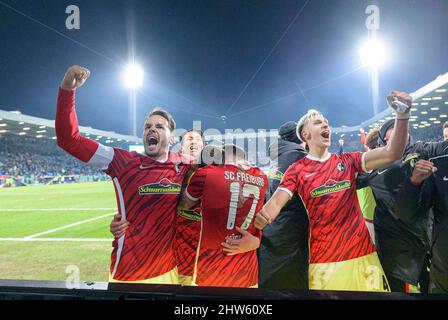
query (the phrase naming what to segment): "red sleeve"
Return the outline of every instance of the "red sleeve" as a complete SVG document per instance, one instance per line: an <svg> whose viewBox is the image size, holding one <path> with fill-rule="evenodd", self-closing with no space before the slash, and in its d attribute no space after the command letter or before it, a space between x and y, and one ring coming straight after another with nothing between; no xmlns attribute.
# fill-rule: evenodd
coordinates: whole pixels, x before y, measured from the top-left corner
<svg viewBox="0 0 448 320"><path fill-rule="evenodd" d="M282 179L278 188L276 188L285 191L292 197L294 193L297 189L297 183L298 173L295 165L291 165L287 170L284 175Z"/></svg>
<svg viewBox="0 0 448 320"><path fill-rule="evenodd" d="M365 132L362 132L361 135L361 139L360 137L361 141L361 144L364 145L365 145L366 141L366 136Z"/></svg>
<svg viewBox="0 0 448 320"><path fill-rule="evenodd" d="M341 156L344 157L343 161L347 163L350 167L354 169L355 172L367 172L365 168L365 153L361 152L348 152L350 153L345 153Z"/></svg>
<svg viewBox="0 0 448 320"><path fill-rule="evenodd" d="M191 177L187 183L186 194L189 199L190 197L190 200L195 201L199 200L202 196L206 178L207 174L207 169L205 168L199 168Z"/></svg>
<svg viewBox="0 0 448 320"><path fill-rule="evenodd" d="M77 116L75 110L75 90L66 90L59 88L55 126L58 146L73 156L84 162L89 162L98 148L99 143L81 136L79 132Z"/></svg>

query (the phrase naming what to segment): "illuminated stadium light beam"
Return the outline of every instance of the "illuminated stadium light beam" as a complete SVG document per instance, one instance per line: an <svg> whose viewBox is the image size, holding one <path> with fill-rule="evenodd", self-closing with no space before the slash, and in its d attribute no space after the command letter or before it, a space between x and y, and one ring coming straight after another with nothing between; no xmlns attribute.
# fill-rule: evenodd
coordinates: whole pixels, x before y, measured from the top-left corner
<svg viewBox="0 0 448 320"><path fill-rule="evenodd" d="M384 64L387 54L385 46L376 38L372 38L367 41L359 50L358 52L360 56L362 65L366 67L370 67L377 68Z"/></svg>
<svg viewBox="0 0 448 320"><path fill-rule="evenodd" d="M144 71L141 67L134 63L130 63L125 67L124 74L124 78L123 78L125 86L130 89L129 101L131 117L131 132L133 136L137 136L137 129L136 108L137 110L136 101L136 91L138 88L143 86Z"/></svg>
<svg viewBox="0 0 448 320"><path fill-rule="evenodd" d="M125 67L123 80L126 87L132 89L138 88L143 86L143 81L144 73L142 68L136 64L130 64Z"/></svg>

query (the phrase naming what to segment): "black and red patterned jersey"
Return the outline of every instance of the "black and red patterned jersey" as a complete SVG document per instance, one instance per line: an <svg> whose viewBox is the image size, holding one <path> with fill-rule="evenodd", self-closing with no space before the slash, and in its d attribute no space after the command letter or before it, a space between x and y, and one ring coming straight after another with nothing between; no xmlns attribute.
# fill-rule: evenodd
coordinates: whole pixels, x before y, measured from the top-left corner
<svg viewBox="0 0 448 320"><path fill-rule="evenodd" d="M310 223L309 227L310 263L323 263L344 261L366 255L375 251L375 247L371 240L360 209L356 193L356 177L358 172L365 172L364 154L360 152L344 153L340 155L330 154L325 159L319 159L308 155L291 165L286 172L278 189L286 191L291 197L297 190L307 210Z"/></svg>
<svg viewBox="0 0 448 320"><path fill-rule="evenodd" d="M196 207L191 210L179 210L176 219L176 226L175 249L178 271L180 275L193 277L195 263L201 228L201 207L199 203Z"/></svg>
<svg viewBox="0 0 448 320"><path fill-rule="evenodd" d="M133 281L153 278L170 271L177 266L174 252L175 224L179 195L184 177L188 170L189 166L182 163L182 157L173 153L166 162L162 163L140 154L119 149L115 149L114 158L105 172L113 178L120 213L130 224L129 228L123 238L114 241L111 265L111 272L114 279L125 281Z"/></svg>
<svg viewBox="0 0 448 320"><path fill-rule="evenodd" d="M268 184L267 177L258 167L240 167L230 164L222 166L208 166L198 169L189 181L186 194L190 199L195 201L201 198L202 214L202 226L195 275L193 282L201 286L251 287L258 284L258 264L256 250L231 256L226 255L221 244L227 236L236 239L242 236L235 230L236 225L261 238L261 232L254 227L253 220L255 213L262 208Z"/></svg>
<svg viewBox="0 0 448 320"><path fill-rule="evenodd" d="M115 190L119 214L131 223L124 236L113 242L110 271L113 279L120 281L136 281L154 278L173 270L176 266L174 249L175 227L175 220L180 192L184 178L190 166L187 159L176 153L169 153L166 162L156 161L145 155L103 145L93 140L81 136L79 132L78 123L75 111L75 91L59 89L56 119L56 131L58 145L73 156L91 165L102 169L112 178Z"/></svg>

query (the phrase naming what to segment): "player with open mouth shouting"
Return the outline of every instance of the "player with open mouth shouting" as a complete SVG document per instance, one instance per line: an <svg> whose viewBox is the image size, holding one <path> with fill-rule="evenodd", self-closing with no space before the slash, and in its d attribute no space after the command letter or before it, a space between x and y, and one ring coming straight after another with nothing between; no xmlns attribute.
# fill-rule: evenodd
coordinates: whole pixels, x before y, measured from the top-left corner
<svg viewBox="0 0 448 320"><path fill-rule="evenodd" d="M310 110L298 121L297 134L308 146L310 154L291 165L285 174L279 187L272 197L257 215L255 221L255 226L261 229L277 217L280 210L295 192L299 194L307 210L310 224L308 234L310 250L309 289L326 290L373 291L390 291L387 280L378 258L374 244L371 239L360 210L356 194L356 179L357 173L371 171L401 158L407 142L409 113L413 98L406 93L393 91L387 98L389 104L396 112L394 138L391 143L384 147L365 152L344 153L340 155L330 154L328 150L331 143L331 132L327 119L316 110Z"/></svg>

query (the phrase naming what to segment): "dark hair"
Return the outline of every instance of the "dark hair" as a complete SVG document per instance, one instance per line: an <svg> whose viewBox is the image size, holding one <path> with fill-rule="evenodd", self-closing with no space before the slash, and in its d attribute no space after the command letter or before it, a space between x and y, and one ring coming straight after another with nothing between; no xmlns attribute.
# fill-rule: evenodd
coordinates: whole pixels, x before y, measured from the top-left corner
<svg viewBox="0 0 448 320"><path fill-rule="evenodd" d="M386 134L389 129L394 127L395 123L395 119L389 119L383 123L379 129L378 138L378 145L382 147L383 146L387 145L387 141L385 140Z"/></svg>
<svg viewBox="0 0 448 320"><path fill-rule="evenodd" d="M238 146L234 144L225 144L223 148L226 156L226 160L231 155L237 159L238 160L245 160L245 150Z"/></svg>
<svg viewBox="0 0 448 320"><path fill-rule="evenodd" d="M443 126L444 130L446 128L448 128L448 121L446 121Z"/></svg>
<svg viewBox="0 0 448 320"><path fill-rule="evenodd" d="M201 137L201 138L204 142L204 138L202 130L199 130L192 128L190 129L182 134L182 135L179 136L179 140L182 144L182 141L185 135L190 132L194 132L198 133Z"/></svg>
<svg viewBox="0 0 448 320"><path fill-rule="evenodd" d="M176 124L171 114L167 111L161 108L154 108L148 115L146 118L147 121L151 116L156 116L154 115L160 116L164 118L168 121L170 131L172 132L175 130L176 126Z"/></svg>

